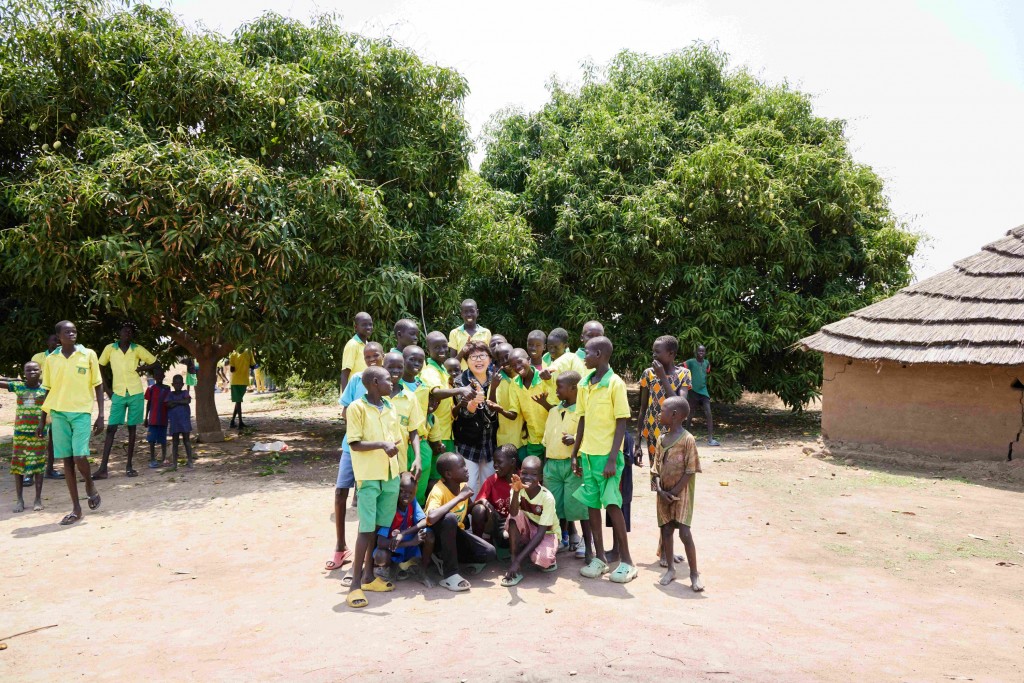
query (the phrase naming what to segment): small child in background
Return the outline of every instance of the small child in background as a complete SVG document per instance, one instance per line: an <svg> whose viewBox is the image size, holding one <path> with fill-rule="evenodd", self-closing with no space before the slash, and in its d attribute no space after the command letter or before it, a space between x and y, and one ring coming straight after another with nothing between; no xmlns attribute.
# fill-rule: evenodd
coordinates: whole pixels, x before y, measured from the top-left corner
<svg viewBox="0 0 1024 683"><path fill-rule="evenodd" d="M443 368L447 371L449 379L449 387L454 387L456 379L461 375L462 371L460 359L454 358L449 358L443 362Z"/></svg>
<svg viewBox="0 0 1024 683"><path fill-rule="evenodd" d="M384 571L386 581L392 578L404 580L416 572L425 586L430 587L434 585L427 572L433 551L434 539L433 532L426 527L426 519L424 511L416 500L417 482L409 471L401 473L401 478L397 510L390 527L383 526L378 530L377 548L374 552L374 561L377 568ZM392 577L392 568L397 568Z"/></svg>
<svg viewBox="0 0 1024 683"><path fill-rule="evenodd" d="M696 553L690 529L693 513L695 485L695 474L702 471L694 437L683 426L690 413L688 400L679 396L671 396L663 402L660 417L662 431L651 467L651 489L657 493L657 521L661 531L662 564L667 568L660 580L662 586L669 585L675 578L673 542L674 530L679 529L690 570L691 586L695 592L704 591L704 586L698 570Z"/></svg>
<svg viewBox="0 0 1024 683"><path fill-rule="evenodd" d="M512 558L507 572L500 582L503 587L511 587L519 584L524 578L520 570L521 565L527 558L544 572L553 572L557 570L556 555L561 534L553 494L541 485L542 465L540 458L530 455L523 462L520 476L513 475L511 487L513 491L510 508L510 516L507 522Z"/></svg>
<svg viewBox="0 0 1024 683"><path fill-rule="evenodd" d="M173 390L165 398L167 424L173 440L171 465L168 470L177 470L179 438L183 441L187 457L186 468L193 468L193 455L190 440L190 434L192 430L190 406L191 398L188 390L184 385L183 377L179 374L174 376L172 380Z"/></svg>
<svg viewBox="0 0 1024 683"><path fill-rule="evenodd" d="M41 385L42 370L38 362L30 361L23 366L24 381L2 380L0 386L15 394L17 403L11 462L11 473L14 477L17 502L12 512L21 513L25 507L23 495L24 477L31 477L35 487L34 512L43 510L41 495L43 476L47 461L47 436L39 432L41 424L45 424L45 415L41 408L48 392Z"/></svg>
<svg viewBox="0 0 1024 683"><path fill-rule="evenodd" d="M517 467L517 449L508 443L496 449L493 456L494 473L483 482L471 512L473 533L495 545L496 549L508 547L508 536L505 530L505 523L509 514L511 499L511 483Z"/></svg>
<svg viewBox="0 0 1024 683"><path fill-rule="evenodd" d="M168 420L166 400L171 391L170 387L164 383L165 372L161 365L157 365L152 371L155 382L145 390L144 398L146 402L144 425L147 429L146 441L149 445L150 455L149 468L154 469L159 467L165 463L167 455L167 442ZM157 461L155 455L155 447L158 443L162 447L161 458Z"/></svg>

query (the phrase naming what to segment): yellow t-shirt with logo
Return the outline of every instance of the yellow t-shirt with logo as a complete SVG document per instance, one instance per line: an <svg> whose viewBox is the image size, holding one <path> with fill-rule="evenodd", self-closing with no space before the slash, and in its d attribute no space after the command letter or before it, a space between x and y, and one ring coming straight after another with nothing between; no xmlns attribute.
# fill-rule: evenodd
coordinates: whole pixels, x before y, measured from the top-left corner
<svg viewBox="0 0 1024 683"><path fill-rule="evenodd" d="M463 325L451 330L449 336L449 347L460 353L469 340L479 340L489 345L491 340L492 334L488 329L483 327L478 324L475 332L471 335L465 331L465 326ZM461 365L463 370L468 369L468 365L465 360L461 360Z"/></svg>
<svg viewBox="0 0 1024 683"><path fill-rule="evenodd" d="M365 396L350 405L346 411L346 433L349 443L364 442L391 441L399 445L402 441L402 428L396 411L389 401L384 400L381 407L372 405ZM374 480L387 481L398 476L403 470L399 456L390 456L382 449L367 451L351 450L353 472L357 482Z"/></svg>
<svg viewBox="0 0 1024 683"><path fill-rule="evenodd" d="M447 398L440 402L434 412L434 423L429 432L429 440L433 442L452 440L453 436L453 419L452 415L453 399ZM449 374L432 359L427 359L420 376L424 383L432 390L449 388Z"/></svg>
<svg viewBox="0 0 1024 683"><path fill-rule="evenodd" d="M498 426L496 432L496 443L498 447L505 445L512 445L517 449L524 444L523 432L524 428L524 420L522 414L518 414L515 420L509 420L499 413L498 418ZM495 401L505 410L512 411L511 404L511 397L514 380L502 371L500 381L495 391Z"/></svg>
<svg viewBox="0 0 1024 683"><path fill-rule="evenodd" d="M53 411L85 413L91 413L95 398L95 387L102 385L98 359L94 351L77 344L73 353L67 359L60 348L47 356L42 375L42 386L49 391L43 405L43 410L47 412Z"/></svg>
<svg viewBox="0 0 1024 683"><path fill-rule="evenodd" d="M593 370L584 377L578 386L577 409L578 416L585 419L583 439L580 448L581 453L607 457L610 453L618 419L631 417L625 382L609 367L606 373L597 384L591 384L590 379L597 370Z"/></svg>
<svg viewBox="0 0 1024 683"><path fill-rule="evenodd" d="M543 443L546 453L546 460L562 460L571 458L573 445L566 445L562 443L562 434L568 434L575 437L577 432L579 417L575 404L567 406L561 403L549 411L545 429Z"/></svg>
<svg viewBox="0 0 1024 683"><path fill-rule="evenodd" d="M443 481L438 481L431 490L427 498L424 512L429 515L430 511L445 505L454 499L457 495L450 491ZM450 511L457 516L458 522L460 528L465 529L465 520L469 507L469 500L464 500ZM460 491L468 485L464 481L460 487Z"/></svg>
<svg viewBox="0 0 1024 683"><path fill-rule="evenodd" d="M364 356L365 342L355 335L346 343L343 351L342 366L342 370L350 370L350 376L366 369L366 365Z"/></svg>
<svg viewBox="0 0 1024 683"><path fill-rule="evenodd" d="M522 417L527 427L527 439L530 444L542 444L548 413L546 409L533 400L534 396L545 395L551 403L553 391L553 384L542 380L535 370L530 387L526 387L521 377L517 376L511 383L510 394L510 410Z"/></svg>
<svg viewBox="0 0 1024 683"><path fill-rule="evenodd" d="M425 422L425 418L421 412L417 396L404 387L400 392L389 399L397 415L402 439L399 449L399 458L403 472L408 469L408 460L404 457L407 452L410 440L410 433L420 430Z"/></svg>

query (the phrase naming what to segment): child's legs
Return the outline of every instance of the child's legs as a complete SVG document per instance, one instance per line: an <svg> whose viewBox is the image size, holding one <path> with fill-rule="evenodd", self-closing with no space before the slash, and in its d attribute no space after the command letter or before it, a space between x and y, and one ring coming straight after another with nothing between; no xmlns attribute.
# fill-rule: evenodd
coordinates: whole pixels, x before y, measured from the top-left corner
<svg viewBox="0 0 1024 683"><path fill-rule="evenodd" d="M369 583L373 581L373 541L375 532L358 532L353 563L353 578L350 591L360 587L364 583Z"/></svg>
<svg viewBox="0 0 1024 683"><path fill-rule="evenodd" d="M455 535L458 561L468 563L483 563L496 559L496 552L493 545L469 532L462 529L456 529Z"/></svg>
<svg viewBox="0 0 1024 683"><path fill-rule="evenodd" d="M343 450L339 462L339 467L335 490L334 505L336 532L336 552L341 552L348 549L346 541L345 527L347 504L349 489L355 486L355 481L351 463L351 455L349 451Z"/></svg>
<svg viewBox="0 0 1024 683"><path fill-rule="evenodd" d="M629 565L633 565L628 545L628 539L626 530L625 521L621 508L616 505L609 505L607 508L607 517L613 529L614 541L618 551L621 561Z"/></svg>
<svg viewBox="0 0 1024 683"><path fill-rule="evenodd" d="M680 534L684 547L691 574L694 575L700 574L697 567L697 559L694 541L693 540L690 527L686 525L681 525L680 530ZM670 537L669 543L673 542Z"/></svg>
<svg viewBox="0 0 1024 683"><path fill-rule="evenodd" d="M129 442L127 456L126 469L131 471L136 443L137 433L137 426L130 424L128 427Z"/></svg>
<svg viewBox="0 0 1024 683"><path fill-rule="evenodd" d="M16 498L19 502L23 502L23 476L20 472L13 474L15 481Z"/></svg>
<svg viewBox="0 0 1024 683"><path fill-rule="evenodd" d="M172 438L172 469L176 469L178 460L178 453L179 435L175 434Z"/></svg>
<svg viewBox="0 0 1024 683"><path fill-rule="evenodd" d="M589 528L588 532L592 539L595 556L602 561L606 561L603 539L602 510L599 508L589 508Z"/></svg>
<svg viewBox="0 0 1024 683"><path fill-rule="evenodd" d="M510 551L513 559L518 555L521 544L521 533L520 529L519 516L515 517L511 516L507 518L505 527L508 534L508 539ZM529 542L528 537L525 542Z"/></svg>
<svg viewBox="0 0 1024 683"><path fill-rule="evenodd" d="M43 479L44 477L42 473L38 473L34 475L35 493L35 503L39 503L41 500L41 494L43 483Z"/></svg>
<svg viewBox="0 0 1024 683"><path fill-rule="evenodd" d="M710 399L706 398L703 400L707 431L709 439L713 438L713 423L711 405Z"/></svg>
<svg viewBox="0 0 1024 683"><path fill-rule="evenodd" d="M72 457L66 457L61 459L63 463L64 474L66 483L72 503L74 513L80 515L81 513L74 458Z"/></svg>
<svg viewBox="0 0 1024 683"><path fill-rule="evenodd" d="M447 578L458 572L458 553L456 535L458 528L458 521L454 513L449 513L431 527L435 536L435 545L431 552L440 556L442 567L442 577Z"/></svg>
<svg viewBox="0 0 1024 683"><path fill-rule="evenodd" d="M190 462L192 460L193 456L190 440L190 432L180 432L174 436L176 438L180 435L182 439L183 445L186 452L187 458Z"/></svg>
<svg viewBox="0 0 1024 683"><path fill-rule="evenodd" d="M480 501L473 505L471 512L471 516L472 522L471 526L474 534L482 537L487 529L487 527L493 513L489 502L485 501Z"/></svg>
<svg viewBox="0 0 1024 683"><path fill-rule="evenodd" d="M660 528L660 539L661 557L666 563L666 568L673 571L674 565L674 529L672 523L667 523Z"/></svg>

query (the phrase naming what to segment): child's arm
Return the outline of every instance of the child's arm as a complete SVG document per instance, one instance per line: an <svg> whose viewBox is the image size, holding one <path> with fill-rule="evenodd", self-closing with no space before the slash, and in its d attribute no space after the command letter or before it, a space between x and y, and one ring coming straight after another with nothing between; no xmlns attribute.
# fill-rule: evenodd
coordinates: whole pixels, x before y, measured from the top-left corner
<svg viewBox="0 0 1024 683"><path fill-rule="evenodd" d="M546 411L550 411L553 406L547 399L548 394L546 392L544 393L535 395L531 397L534 402L543 407Z"/></svg>
<svg viewBox="0 0 1024 683"><path fill-rule="evenodd" d="M513 474L510 486L512 491L509 514L510 517L514 517L520 513L520 501L521 491L524 487L524 485L517 474Z"/></svg>
<svg viewBox="0 0 1024 683"><path fill-rule="evenodd" d="M389 457L397 456L398 452L397 443L390 441L379 441L375 442L369 441L351 441L348 445L352 451L363 451L384 450Z"/></svg>
<svg viewBox="0 0 1024 683"><path fill-rule="evenodd" d="M603 472L604 478L609 478L615 475L617 464L617 456L621 448L625 434L627 418L618 418L616 421L616 428L612 443L612 447Z"/></svg>
<svg viewBox="0 0 1024 683"><path fill-rule="evenodd" d="M464 501L472 499L473 491L469 486L465 486L452 500L445 504L427 511L425 519L418 524L424 524L427 526L432 526L443 519L447 514Z"/></svg>
<svg viewBox="0 0 1024 683"><path fill-rule="evenodd" d="M48 411L42 410L38 426L36 432L36 437L42 438L45 434L45 428L48 416Z"/></svg>
<svg viewBox="0 0 1024 683"><path fill-rule="evenodd" d="M579 418L576 436L570 458L570 464L572 472L578 477L582 477L582 469L579 464L578 459L578 455L584 434L585 424L585 416Z"/></svg>
<svg viewBox="0 0 1024 683"><path fill-rule="evenodd" d="M509 410L505 410L502 406L492 399L488 399L485 404L493 411L509 420L514 420L518 417L517 413Z"/></svg>
<svg viewBox="0 0 1024 683"><path fill-rule="evenodd" d="M642 380L640 383L639 404L638 416L636 426L636 432L638 436L642 434L643 425L646 417L647 405L650 398L650 393L646 382ZM637 439L637 443L636 448L639 449L641 439Z"/></svg>
<svg viewBox="0 0 1024 683"><path fill-rule="evenodd" d="M414 454L414 460L411 466L410 470L414 478L418 481L422 474L421 449L420 437L418 428L410 431L410 444L412 445Z"/></svg>

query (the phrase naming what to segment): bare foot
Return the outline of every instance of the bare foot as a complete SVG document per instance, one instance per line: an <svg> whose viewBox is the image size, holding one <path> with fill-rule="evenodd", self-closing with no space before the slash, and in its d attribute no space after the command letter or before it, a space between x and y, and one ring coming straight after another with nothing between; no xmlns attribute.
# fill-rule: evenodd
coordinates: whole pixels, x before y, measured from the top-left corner
<svg viewBox="0 0 1024 683"><path fill-rule="evenodd" d="M45 508L40 500L36 500L34 503L33 508L34 511L41 511Z"/></svg>
<svg viewBox="0 0 1024 683"><path fill-rule="evenodd" d="M674 569L668 569L662 576L659 581L660 585L664 586L668 585L675 580L676 573Z"/></svg>
<svg viewBox="0 0 1024 683"><path fill-rule="evenodd" d="M420 580L423 585L428 588L432 588L436 586L436 584L426 571L421 568L419 575Z"/></svg>
<svg viewBox="0 0 1024 683"><path fill-rule="evenodd" d="M699 574L700 573L691 573L690 577L691 579L691 585L694 592L700 592L704 591L704 585Z"/></svg>
<svg viewBox="0 0 1024 683"><path fill-rule="evenodd" d="M23 500L18 500L12 511L12 512L17 513L23 512L25 508Z"/></svg>
<svg viewBox="0 0 1024 683"><path fill-rule="evenodd" d="M93 473L91 478L94 480L104 480L108 478L108 474L107 470L97 470L97 472Z"/></svg>

